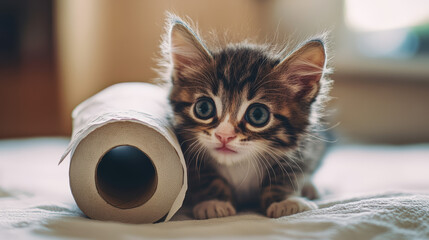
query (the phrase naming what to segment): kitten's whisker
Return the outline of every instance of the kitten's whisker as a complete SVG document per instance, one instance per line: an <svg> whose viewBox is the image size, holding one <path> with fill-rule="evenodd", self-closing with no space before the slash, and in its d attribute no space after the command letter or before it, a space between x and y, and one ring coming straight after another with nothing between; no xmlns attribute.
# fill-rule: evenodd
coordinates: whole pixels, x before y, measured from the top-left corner
<svg viewBox="0 0 429 240"><path fill-rule="evenodd" d="M202 158L204 162L206 161L207 157L206 156L207 152L207 148L204 147L203 149L203 153Z"/></svg>
<svg viewBox="0 0 429 240"><path fill-rule="evenodd" d="M287 153L286 152L286 157L288 158L286 159L274 151L277 149L275 149L270 146L268 146L271 151L277 155L279 159L286 161L287 161L287 159L288 159L298 167L302 175L303 174L304 176L304 173L302 169L299 164L296 163L296 159L295 159L294 155ZM298 150L299 152L299 149Z"/></svg>
<svg viewBox="0 0 429 240"><path fill-rule="evenodd" d="M305 175L304 172L301 167L297 162L297 160L295 156L290 156L288 157L291 162L297 166L302 175ZM302 157L301 159L297 159L302 161L300 162L304 162L303 161ZM300 154L299 150L298 153L299 154Z"/></svg>
<svg viewBox="0 0 429 240"><path fill-rule="evenodd" d="M297 189L300 190L301 188L299 184L298 178L293 167L290 165L289 164L289 162L286 163L289 165L291 169L291 170L295 177L296 182L293 184L296 184ZM294 157L288 157L291 162L292 163L296 166L297 166L300 171L302 175L305 175L301 168L296 162L294 159Z"/></svg>
<svg viewBox="0 0 429 240"><path fill-rule="evenodd" d="M255 157L251 159L255 162L255 163L257 167L257 174L260 181L260 184L262 184L263 180L263 171L260 166L259 159L259 153L257 152L252 152L252 155ZM268 176L270 184L271 187L271 178L269 174L269 173L268 171Z"/></svg>
<svg viewBox="0 0 429 240"><path fill-rule="evenodd" d="M256 145L254 146L258 149L260 150L257 152L259 156L263 157L261 158L257 158L264 161L261 162L263 163L265 167L269 178L270 184L271 187L271 181L272 183L270 171L267 166L268 165L270 167L271 171L272 172L275 179L277 179L277 176L275 171L272 166L271 162L263 155L264 149L263 147Z"/></svg>
<svg viewBox="0 0 429 240"><path fill-rule="evenodd" d="M196 159L196 168L199 175L201 171L201 165L203 160L201 158L200 160L200 155L201 153L204 149L201 144L198 144L198 148L199 147L196 152L197 152Z"/></svg>
<svg viewBox="0 0 429 240"><path fill-rule="evenodd" d="M247 164L247 168L246 175L245 176L239 184L238 183L238 188L241 186L248 176L249 174L249 167L250 169L249 164Z"/></svg>
<svg viewBox="0 0 429 240"><path fill-rule="evenodd" d="M266 161L266 159L263 154L259 153L260 158L259 159L261 163L261 166L263 163L266 173L267 171L268 176L270 179L270 184L271 182L270 171L267 166ZM272 173L275 175L275 172ZM271 165L270 166L271 168Z"/></svg>
<svg viewBox="0 0 429 240"><path fill-rule="evenodd" d="M271 146L267 146L267 150L266 152L271 155L273 159L283 172L288 176L289 180L290 181L294 191L297 191L297 187L299 190L299 185L295 187L295 183L290 176L289 173L284 167L282 163L282 162L287 164L290 169L291 170L295 180L299 179L298 178L293 168L285 158L280 156L275 152ZM281 161L278 159L284 159L284 161L279 162ZM278 156L274 156L271 154L274 154Z"/></svg>
<svg viewBox="0 0 429 240"><path fill-rule="evenodd" d="M255 157L253 153L252 152L252 157L250 161L255 172L257 176L259 184L262 184L262 181L259 175L258 169L256 167L254 161Z"/></svg>
<svg viewBox="0 0 429 240"><path fill-rule="evenodd" d="M192 156L186 155L185 158L186 162L186 166L189 168L193 161L195 161L195 159L193 157L194 154L190 155Z"/></svg>
<svg viewBox="0 0 429 240"><path fill-rule="evenodd" d="M259 158L257 159L262 160L257 162L258 164L260 162L262 167L262 163L268 175L270 185L270 187L272 183L272 179L270 173L270 172L265 162L266 161L264 157L261 153L258 152L258 155L263 158ZM273 172L275 178L275 173L271 166L270 164L270 166ZM262 171L261 176L263 176L263 172Z"/></svg>
<svg viewBox="0 0 429 240"><path fill-rule="evenodd" d="M251 161L253 167L254 167L256 175L257 173L257 177L260 181L262 179L259 177L259 173L258 169L259 170L255 165L255 159L257 159L258 158L254 152L252 151L250 151L251 156L252 154Z"/></svg>
<svg viewBox="0 0 429 240"><path fill-rule="evenodd" d="M307 132L306 135L315 139L325 142L330 143L334 143L338 142L338 139L332 140L325 139L311 134Z"/></svg>
<svg viewBox="0 0 429 240"><path fill-rule="evenodd" d="M189 168L193 160L195 163L195 169L197 169L197 164L198 160L195 156L197 152L198 151L194 151L194 150L200 143L197 141L195 141L192 146L193 147L189 147L188 150L189 150L193 153L189 156L190 155L185 155L187 156L186 159L190 159L188 164L187 165Z"/></svg>
<svg viewBox="0 0 429 240"><path fill-rule="evenodd" d="M282 165L279 159L281 159L285 158L279 155L272 149L271 148L270 146L266 146L268 147L267 152L278 165L280 166L283 173L286 173L286 170ZM273 156L274 153L277 156Z"/></svg>
<svg viewBox="0 0 429 240"><path fill-rule="evenodd" d="M188 156L187 155L190 150L192 152L195 147L196 144L198 144L198 140L196 140L190 144L187 149L184 153L184 156Z"/></svg>
<svg viewBox="0 0 429 240"><path fill-rule="evenodd" d="M195 147L198 149L194 150L196 151L192 150L193 152L191 156L191 161L193 160L195 164L195 169L197 172L199 180L200 178L200 170L199 165L198 165L200 161L199 156L201 149L201 143L197 142L198 143L193 146L193 150Z"/></svg>
<svg viewBox="0 0 429 240"><path fill-rule="evenodd" d="M297 150L298 156L300 159L298 159L302 162L304 162L304 158L302 154L301 149L299 149ZM302 174L304 175L304 173L300 166L295 162L295 163L299 168Z"/></svg>
<svg viewBox="0 0 429 240"><path fill-rule="evenodd" d="M323 132L331 130L337 127L341 124L341 122L337 122L337 123L330 127L323 129L313 129L310 131L315 132Z"/></svg>
<svg viewBox="0 0 429 240"><path fill-rule="evenodd" d="M184 144L190 141L193 141L199 138L197 137L193 137L184 141L182 141L182 144L181 142L180 147L183 147L183 143Z"/></svg>
<svg viewBox="0 0 429 240"><path fill-rule="evenodd" d="M284 167L281 162L274 157L272 155L272 157L275 162L279 167L282 173L282 178L284 175L288 176L290 182L291 182L293 185L292 180L288 172Z"/></svg>
<svg viewBox="0 0 429 240"><path fill-rule="evenodd" d="M193 154L190 156L189 156L188 160L190 157L189 165L188 163L188 168L190 168L192 162L194 162L195 166L194 169L197 170L197 159L194 157L196 153L195 151L191 153ZM198 175L198 179L200 179L199 173Z"/></svg>
<svg viewBox="0 0 429 240"><path fill-rule="evenodd" d="M261 153L265 152L265 149L263 147L256 145L254 146L259 150L258 153L259 155L265 159L270 166L272 165L271 164L270 161L266 159L264 155ZM274 177L276 177L275 174L275 172L272 167L271 168L274 175Z"/></svg>

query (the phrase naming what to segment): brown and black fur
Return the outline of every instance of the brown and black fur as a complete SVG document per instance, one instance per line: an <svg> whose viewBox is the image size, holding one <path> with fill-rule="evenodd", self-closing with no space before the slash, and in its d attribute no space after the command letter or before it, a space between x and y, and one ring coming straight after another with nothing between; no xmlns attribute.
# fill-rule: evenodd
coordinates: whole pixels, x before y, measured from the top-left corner
<svg viewBox="0 0 429 240"><path fill-rule="evenodd" d="M291 196L303 196L312 199L318 196L310 180L312 174L320 163L325 148L320 121L322 108L326 100L331 81L326 78L326 62L321 68L308 64L294 65L294 59L299 57L300 51L313 47L317 48L324 45L323 39L317 39L306 42L304 46L287 57L274 54L266 45L236 44L218 49L208 49L190 27L181 20L174 16L169 19L168 35L163 50L167 60L164 64L166 76L170 77L172 83L170 100L174 113L175 129L182 147L188 167L188 185L187 202L194 205L207 200L219 200L232 203L236 209L257 203L264 214L272 203L279 202ZM195 133L209 134L224 119L226 112L234 119L244 95L248 101L258 96L269 105L273 117L271 126L260 133L247 129L245 119L234 122L234 128L242 142L263 141L268 150L263 154L264 161L257 165L265 172L260 177L257 193L244 200L237 195L233 186L220 174L212 156L203 149L196 150ZM221 99L223 107L221 116L214 116L210 122L203 124L194 120L188 113L196 100L196 94L215 95L222 91ZM196 45L200 54L187 59L179 54L174 54L172 39L175 34L182 34Z"/></svg>

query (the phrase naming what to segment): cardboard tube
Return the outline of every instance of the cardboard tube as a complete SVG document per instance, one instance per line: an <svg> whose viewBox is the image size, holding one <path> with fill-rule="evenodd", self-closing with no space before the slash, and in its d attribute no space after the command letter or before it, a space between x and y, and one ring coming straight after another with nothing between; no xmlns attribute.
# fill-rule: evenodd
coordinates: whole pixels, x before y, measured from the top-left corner
<svg viewBox="0 0 429 240"><path fill-rule="evenodd" d="M126 145L122 145L113 148L107 151L99 161L96 170L95 177L97 190L100 195L106 202L115 207L123 209L128 209L140 206L145 203L154 195L158 182L156 170L152 161L144 152L134 146Z"/></svg>
<svg viewBox="0 0 429 240"><path fill-rule="evenodd" d="M186 171L183 157L177 140L168 121L169 111L165 90L152 85L141 83L121 83L106 89L79 105L73 113L74 131L70 145L62 159L71 151L71 157L69 174L71 191L80 209L90 218L101 220L109 220L133 223L149 223L156 222L162 219L169 220L180 207L183 201L186 188Z"/></svg>

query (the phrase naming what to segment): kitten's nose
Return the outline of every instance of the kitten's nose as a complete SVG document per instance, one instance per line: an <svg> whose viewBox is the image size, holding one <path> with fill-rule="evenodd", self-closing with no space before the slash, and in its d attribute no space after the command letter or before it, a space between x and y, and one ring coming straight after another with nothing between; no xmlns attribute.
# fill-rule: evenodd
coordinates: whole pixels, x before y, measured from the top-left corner
<svg viewBox="0 0 429 240"><path fill-rule="evenodd" d="M223 144L225 145L226 144L233 140L237 136L235 132L235 130L232 124L227 121L229 118L228 116L224 121L220 123L218 127L216 128L215 133L216 138Z"/></svg>
<svg viewBox="0 0 429 240"><path fill-rule="evenodd" d="M236 134L234 133L226 133L216 132L215 135L218 140L223 144L227 144L228 143L234 139L236 138Z"/></svg>

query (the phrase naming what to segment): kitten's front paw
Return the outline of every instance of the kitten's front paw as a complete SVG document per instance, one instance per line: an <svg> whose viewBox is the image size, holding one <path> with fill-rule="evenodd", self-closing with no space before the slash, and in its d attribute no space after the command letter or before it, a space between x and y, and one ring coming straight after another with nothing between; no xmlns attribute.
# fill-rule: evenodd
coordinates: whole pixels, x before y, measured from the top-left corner
<svg viewBox="0 0 429 240"><path fill-rule="evenodd" d="M215 218L231 216L236 214L236 210L235 209L230 202L217 200L207 200L209 201L204 201L194 206L193 210L193 214L196 219L204 219Z"/></svg>
<svg viewBox="0 0 429 240"><path fill-rule="evenodd" d="M289 198L280 202L275 202L270 205L267 210L266 213L267 216L273 218L277 218L283 216L287 216L298 213L310 210L316 209L318 208L316 204L304 198L300 197L289 197Z"/></svg>

